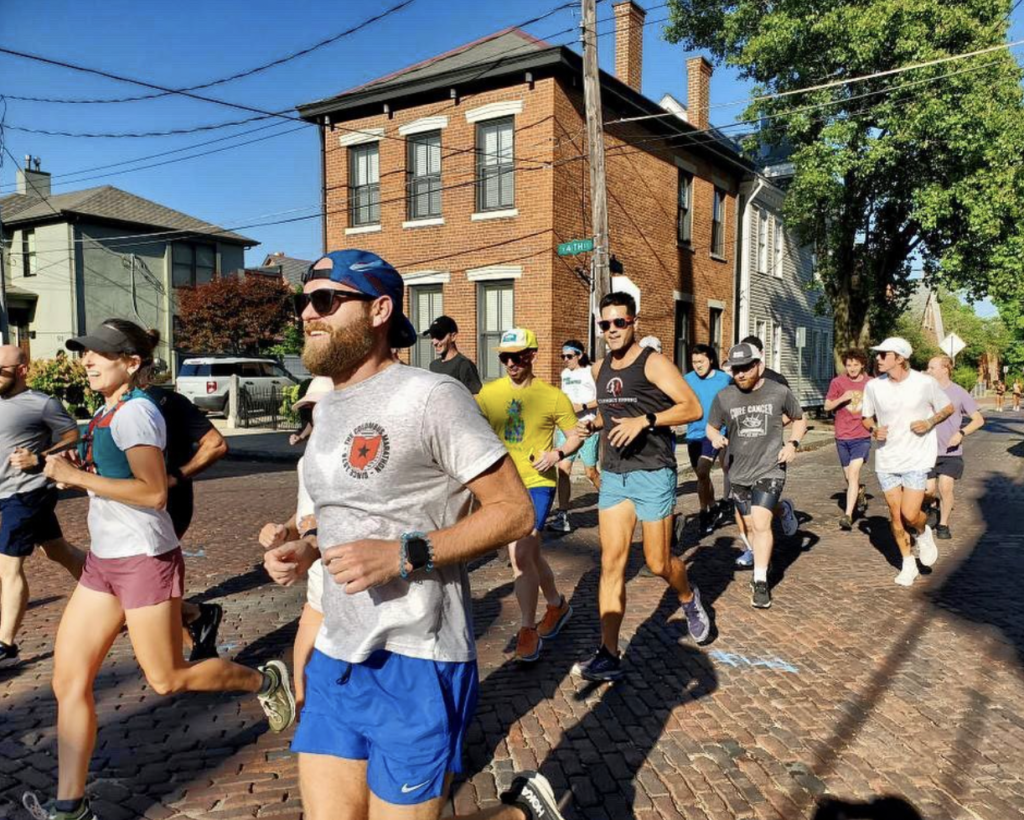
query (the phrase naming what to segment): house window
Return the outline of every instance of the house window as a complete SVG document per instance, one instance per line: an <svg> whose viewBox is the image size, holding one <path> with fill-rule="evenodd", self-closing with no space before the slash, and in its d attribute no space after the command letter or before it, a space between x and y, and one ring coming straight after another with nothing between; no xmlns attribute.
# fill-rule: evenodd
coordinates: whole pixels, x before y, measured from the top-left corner
<svg viewBox="0 0 1024 820"><path fill-rule="evenodd" d="M773 240L773 256L772 271L774 276L779 279L783 278L783 259L785 236L785 231L782 221L776 217L774 221Z"/></svg>
<svg viewBox="0 0 1024 820"><path fill-rule="evenodd" d="M677 367L684 373L688 372L690 368L690 355L692 312L692 305L688 302L677 300L675 310L675 333L674 360Z"/></svg>
<svg viewBox="0 0 1024 820"><path fill-rule="evenodd" d="M767 320L759 319L756 323L756 336L760 339L765 347L764 358L766 365L770 359L770 352L769 348L771 339L770 338L769 324Z"/></svg>
<svg viewBox="0 0 1024 820"><path fill-rule="evenodd" d="M713 197L711 247L711 254L718 257L724 257L725 235L724 227L725 219L725 193L722 189L715 187Z"/></svg>
<svg viewBox="0 0 1024 820"><path fill-rule="evenodd" d="M428 286L410 286L410 319L414 327L421 332L430 327L431 323L443 313L443 296L442 285ZM436 356L432 346L431 339L419 336L411 352L411 365L426 369Z"/></svg>
<svg viewBox="0 0 1024 820"><path fill-rule="evenodd" d="M175 243L172 247L172 287L193 287L210 283L214 277L216 269L216 250L214 245L179 243Z"/></svg>
<svg viewBox="0 0 1024 820"><path fill-rule="evenodd" d="M757 271L760 273L768 273L768 212L759 208L757 215L757 225L756 229L757 241Z"/></svg>
<svg viewBox="0 0 1024 820"><path fill-rule="evenodd" d="M477 125L477 212L511 208L515 206L514 141L514 119L510 117L483 122Z"/></svg>
<svg viewBox="0 0 1024 820"><path fill-rule="evenodd" d="M780 323L776 322L773 328L772 339L772 354L771 358L772 364L772 368L777 372L781 372L782 336L782 328Z"/></svg>
<svg viewBox="0 0 1024 820"><path fill-rule="evenodd" d="M503 376L503 368L494 349L499 343L503 331L514 326L514 292L512 280L501 280L478 284L478 326L479 330L477 359L482 381L489 381Z"/></svg>
<svg viewBox="0 0 1024 820"><path fill-rule="evenodd" d="M349 148L349 181L349 218L351 227L380 224L380 194L379 147L377 143L370 143Z"/></svg>
<svg viewBox="0 0 1024 820"><path fill-rule="evenodd" d="M693 176L687 172L680 170L678 181L678 203L677 234L679 243L689 245L692 237L692 198Z"/></svg>
<svg viewBox="0 0 1024 820"><path fill-rule="evenodd" d="M441 216L441 131L435 131L408 138L408 163L407 178L408 200L408 219L412 220L436 217Z"/></svg>
<svg viewBox="0 0 1024 820"><path fill-rule="evenodd" d="M709 312L709 343L714 349L717 355L718 360L722 362L723 309L712 307Z"/></svg>
<svg viewBox="0 0 1024 820"><path fill-rule="evenodd" d="M22 236L22 247L23 277L35 276L37 271L36 246L35 235L34 230L24 230Z"/></svg>

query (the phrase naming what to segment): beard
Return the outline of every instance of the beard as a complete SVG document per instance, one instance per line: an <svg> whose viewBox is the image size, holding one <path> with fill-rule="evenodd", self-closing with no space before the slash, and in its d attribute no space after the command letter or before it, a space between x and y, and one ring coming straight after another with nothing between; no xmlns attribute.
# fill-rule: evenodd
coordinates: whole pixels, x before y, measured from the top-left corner
<svg viewBox="0 0 1024 820"><path fill-rule="evenodd" d="M0 379L0 397L5 397L13 391L17 383L15 379L5 377Z"/></svg>
<svg viewBox="0 0 1024 820"><path fill-rule="evenodd" d="M352 372L368 358L375 344L369 315L361 315L350 324L340 327L332 327L323 322L309 322L304 329L307 337L302 356L303 365L314 375L338 378ZM314 331L326 331L331 334L325 341L322 337L311 345L308 334Z"/></svg>

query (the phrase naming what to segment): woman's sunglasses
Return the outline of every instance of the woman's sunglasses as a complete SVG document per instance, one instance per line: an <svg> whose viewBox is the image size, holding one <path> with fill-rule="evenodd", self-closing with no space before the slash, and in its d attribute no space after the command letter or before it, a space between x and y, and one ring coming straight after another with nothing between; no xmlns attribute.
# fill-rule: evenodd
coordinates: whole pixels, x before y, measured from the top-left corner
<svg viewBox="0 0 1024 820"><path fill-rule="evenodd" d="M626 318L618 317L612 320L601 320L597 322L598 327L604 332L606 332L613 326L618 329L623 329L635 323L635 318Z"/></svg>
<svg viewBox="0 0 1024 820"><path fill-rule="evenodd" d="M294 309L297 317L301 319L306 307L311 305L315 313L321 317L329 316L336 312L342 303L346 301L372 301L375 297L366 294L343 291L327 288L322 288L308 293L301 293L293 295Z"/></svg>
<svg viewBox="0 0 1024 820"><path fill-rule="evenodd" d="M561 359L568 361L579 357L580 354L576 353L565 353L561 354Z"/></svg>

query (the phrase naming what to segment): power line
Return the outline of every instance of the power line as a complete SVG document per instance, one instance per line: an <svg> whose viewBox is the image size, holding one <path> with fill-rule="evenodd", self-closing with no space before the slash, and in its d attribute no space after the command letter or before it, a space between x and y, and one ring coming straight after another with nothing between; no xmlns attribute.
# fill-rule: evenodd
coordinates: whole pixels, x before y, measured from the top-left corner
<svg viewBox="0 0 1024 820"><path fill-rule="evenodd" d="M12 130L31 134L82 139L110 139L147 138L177 136L213 131L231 127L235 127L280 116L291 108L284 111L256 116L238 120L159 131L141 132L70 132L26 127L9 124L6 127Z"/></svg>

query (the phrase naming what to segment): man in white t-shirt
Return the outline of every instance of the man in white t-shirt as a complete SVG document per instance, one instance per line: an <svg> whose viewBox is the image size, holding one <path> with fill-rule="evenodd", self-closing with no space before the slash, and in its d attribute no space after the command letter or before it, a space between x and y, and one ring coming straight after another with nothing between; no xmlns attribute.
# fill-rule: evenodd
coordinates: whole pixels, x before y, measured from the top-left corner
<svg viewBox="0 0 1024 820"><path fill-rule="evenodd" d="M870 431L876 442L875 471L889 507L892 532L903 558L901 571L894 580L898 585L911 586L919 574L911 547L910 531L915 533L921 564L930 567L936 562L938 553L933 535L922 509L929 472L935 465L938 451L936 427L953 413L953 406L935 378L910 369L911 345L903 338L891 337L874 347L878 377L865 386L862 408L863 426Z"/></svg>

